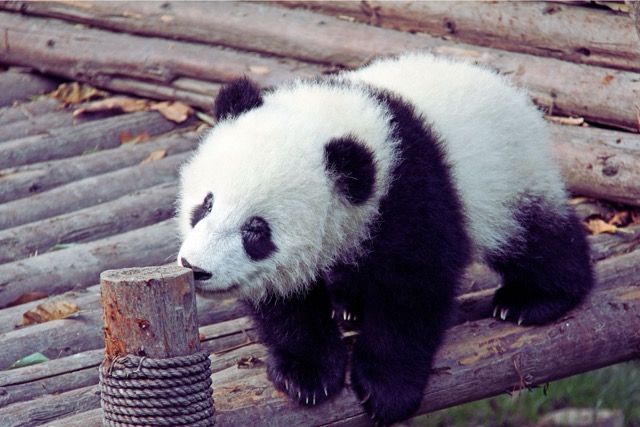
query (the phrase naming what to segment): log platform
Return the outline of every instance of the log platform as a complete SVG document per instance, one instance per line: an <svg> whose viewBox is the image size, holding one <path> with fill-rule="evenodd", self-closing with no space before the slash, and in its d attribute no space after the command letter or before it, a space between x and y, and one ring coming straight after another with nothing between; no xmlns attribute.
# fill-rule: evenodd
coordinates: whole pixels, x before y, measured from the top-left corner
<svg viewBox="0 0 640 427"><path fill-rule="evenodd" d="M0 3L0 387L0 425L5 426L99 426L101 415L97 368L105 356L99 277L104 270L171 264L179 246L172 217L178 167L187 158L207 124L210 106L220 86L235 76L247 75L265 88L299 76L307 77L358 66L378 56L420 49L486 64L509 76L528 89L533 99L548 115L554 149L581 217L618 226L590 237L599 282L583 307L544 327L520 327L491 318L490 297L499 280L482 266L472 266L459 292L459 310L437 359L419 414L503 393L511 393L564 377L640 357L640 29L636 15L587 2L466 3L432 2L127 2L7 1ZM317 408L296 406L268 383L264 368L265 348L258 342L242 306L234 300L196 300L202 348L210 351L217 426L370 426L349 384L340 395ZM68 94L47 96L63 82ZM176 118L177 106L188 106L183 117Z"/></svg>

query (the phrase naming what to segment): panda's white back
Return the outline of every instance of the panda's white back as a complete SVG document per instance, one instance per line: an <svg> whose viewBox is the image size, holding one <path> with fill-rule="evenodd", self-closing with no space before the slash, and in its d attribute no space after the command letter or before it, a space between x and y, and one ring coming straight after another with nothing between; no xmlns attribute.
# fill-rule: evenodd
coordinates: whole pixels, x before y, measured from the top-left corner
<svg viewBox="0 0 640 427"><path fill-rule="evenodd" d="M517 88L506 79L487 69L475 65L456 62L426 54L410 54L396 58L379 60L366 67L343 75L347 80L364 82L374 86L392 91L411 103L441 137L454 177L454 183L461 197L470 232L478 255L508 251L507 243L517 240L520 226L514 215L514 208L521 204L540 199L549 208L562 209L565 197L560 175L552 159L545 123L540 113L530 101L525 91Z"/></svg>

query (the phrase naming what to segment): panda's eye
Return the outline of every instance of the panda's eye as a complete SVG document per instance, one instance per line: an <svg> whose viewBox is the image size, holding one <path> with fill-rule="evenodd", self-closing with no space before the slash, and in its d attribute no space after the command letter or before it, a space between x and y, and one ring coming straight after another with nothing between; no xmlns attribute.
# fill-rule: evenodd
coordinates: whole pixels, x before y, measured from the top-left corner
<svg viewBox="0 0 640 427"><path fill-rule="evenodd" d="M213 203L213 195L210 191L204 199L202 203L194 208L191 213L190 222L192 229L200 221L203 219L211 212Z"/></svg>
<svg viewBox="0 0 640 427"><path fill-rule="evenodd" d="M271 230L269 224L264 218L257 216L253 216L246 221L241 228L242 240L245 251L251 260L258 261L265 259L277 249L271 238Z"/></svg>

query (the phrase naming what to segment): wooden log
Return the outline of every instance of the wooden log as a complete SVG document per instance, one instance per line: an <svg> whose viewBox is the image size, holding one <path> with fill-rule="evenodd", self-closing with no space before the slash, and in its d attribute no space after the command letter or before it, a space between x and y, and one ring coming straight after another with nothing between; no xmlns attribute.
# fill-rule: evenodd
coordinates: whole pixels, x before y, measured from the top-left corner
<svg viewBox="0 0 640 427"><path fill-rule="evenodd" d="M90 116L86 115L82 116L74 117L72 111L66 110L56 110L41 115L35 116L0 127L0 143L35 135L48 133L52 129L68 127L105 118L115 114L97 114Z"/></svg>
<svg viewBox="0 0 640 427"><path fill-rule="evenodd" d="M198 332L197 315L193 272L189 269L176 265L157 267L133 268L103 271L100 276L103 316L105 320L104 336L106 345L105 354L107 366L111 366L115 359L128 355L159 359L186 356L199 352L201 348Z"/></svg>
<svg viewBox="0 0 640 427"><path fill-rule="evenodd" d="M177 100L192 106L197 107L205 111L210 111L214 100L214 95L216 95L221 85L203 80L181 78L177 78L169 84L144 81L136 79L113 76L109 81L104 83L104 87L114 92L127 93L142 97L174 101ZM180 84L190 80L190 84L183 86ZM205 92L210 89L210 92Z"/></svg>
<svg viewBox="0 0 640 427"><path fill-rule="evenodd" d="M179 244L175 232L175 224L172 219L154 225L92 242L79 244L69 248L10 263L0 265L0 308L8 305L26 292L42 292L48 295L54 295L77 287L83 288L97 283L100 272L108 269L134 267L162 264L171 258Z"/></svg>
<svg viewBox="0 0 640 427"><path fill-rule="evenodd" d="M75 25L52 19L41 19L2 12L0 16L0 23L11 38L11 46L9 50L0 46L0 62L27 66L71 79L90 82L100 87L106 87L112 76L117 76L164 83L169 83L180 76L212 81L226 81L234 77L246 74L266 87L288 80L297 75L313 76L319 73L323 68L288 59L279 59L257 56L199 44L145 37L138 37L127 34L110 32L87 27L79 28ZM38 32L33 29L34 19L38 22ZM143 52L145 61L139 61Z"/></svg>
<svg viewBox="0 0 640 427"><path fill-rule="evenodd" d="M434 362L433 374L425 392L425 397L417 413L420 414L508 392L512 393L563 377L636 358L640 339L640 290L637 284L595 292L582 308L554 323L538 327L523 327L493 319L484 319L451 328ZM264 366L253 369L239 369L232 367L214 374L213 379L217 385L214 395L218 415L217 426L265 425L276 426L365 426L371 423L349 385L333 399L318 407L308 408L295 404L283 393L274 391L266 376Z"/></svg>
<svg viewBox="0 0 640 427"><path fill-rule="evenodd" d="M563 175L567 181L570 189L577 194L638 206L640 205L640 137L636 135L599 129L564 126L550 126L556 156L560 163Z"/></svg>
<svg viewBox="0 0 640 427"><path fill-rule="evenodd" d="M32 400L38 397L50 394L67 392L76 389L96 385L98 381L97 369L104 358L104 348L99 348L74 354L67 357L62 357L39 364L6 371L4 376L0 380L0 388L3 392L0 396L0 407L6 407L13 404Z"/></svg>
<svg viewBox="0 0 640 427"><path fill-rule="evenodd" d="M353 18L360 22L410 32L424 32L434 36L461 42L581 63L640 72L640 50L633 29L633 20L628 16L603 10L589 9L569 4L550 4L542 2L453 2L369 1L365 3L325 1L284 1L279 4L286 7L307 7L327 14Z"/></svg>
<svg viewBox="0 0 640 427"><path fill-rule="evenodd" d="M0 108L0 126L6 126L14 123L31 119L39 115L51 112L61 107L61 103L53 98L49 97L28 102L18 103L14 105Z"/></svg>
<svg viewBox="0 0 640 427"><path fill-rule="evenodd" d="M157 112L151 111L147 112L137 112L58 129L52 129L45 134L21 138L0 144L0 169L5 168L79 155L88 150L105 149L117 147L122 143L122 133L125 132L133 136L145 133L152 136L168 132L179 127L176 123L169 121Z"/></svg>
<svg viewBox="0 0 640 427"><path fill-rule="evenodd" d="M54 217L75 210L97 205L149 187L175 181L179 167L188 157L188 153L181 153L141 165L133 166L105 174L87 178L57 187L39 194L5 203L0 205L0 230Z"/></svg>
<svg viewBox="0 0 640 427"><path fill-rule="evenodd" d="M143 143L125 144L113 149L103 150L83 155L80 160L77 156L68 158L32 164L0 171L0 203L17 199L42 192L73 181L110 172L138 164L154 152L164 150L168 156L186 151L196 146L200 134L196 132L175 132L150 139Z"/></svg>
<svg viewBox="0 0 640 427"><path fill-rule="evenodd" d="M586 117L590 121L637 131L636 94L640 89L640 80L637 73L571 63L559 60L463 44L456 44L423 34L413 34L348 22L325 15L301 10L284 10L268 5L242 2L230 4L223 2L205 6L210 10L215 7L216 14L207 13L206 31L214 33L228 46L290 58L354 67L377 56L392 55L411 50L433 50L435 54L484 63L512 76L516 81L530 88L536 100L554 113ZM0 52L0 59L10 63L16 62L52 72L105 85L113 63L118 66L117 74L140 79L168 81L177 76L225 81L234 76L247 74L265 87L289 79L294 75L308 75L313 68L299 62L285 74L282 69L258 63L258 58L245 55L227 59L230 66L245 61L240 66L226 72L217 72L218 62L210 65L205 74L195 58L190 58L192 48L173 41L175 55L169 64L165 54L155 56L157 39L127 36L94 29L78 29L57 21L18 17L10 14L0 14L0 19L15 39L11 52ZM63 31L67 36L58 43L72 54L61 58L45 50L34 51L34 46L44 46L47 40L58 40ZM154 68L166 71L164 76L150 75L139 68L137 49L153 56ZM177 19L179 8L197 7L185 2L172 5L172 11L161 16L169 16L169 20ZM120 44L125 45L135 58L123 57L119 49L117 58L109 58L110 53ZM128 3L122 19L112 9L109 15L122 22L132 22ZM92 69L73 74L73 63L93 64ZM28 30L35 20L41 23L36 34ZM88 46L101 52L100 57L85 52ZM93 3L82 13L90 14L98 7ZM135 21L145 20L144 15L133 14ZM156 28L164 28L156 23L158 18L151 21ZM266 76L277 76L282 78L266 80ZM211 50L209 58L219 57ZM198 21L190 21L196 29ZM323 67L315 67L317 75ZM202 62L201 54L193 53Z"/></svg>
<svg viewBox="0 0 640 427"><path fill-rule="evenodd" d="M34 255L45 253L59 244L70 244L87 242L114 235L150 225L169 219L173 216L178 186L172 181L128 194L115 200L40 221L30 223L0 231L0 263L11 262Z"/></svg>
<svg viewBox="0 0 640 427"><path fill-rule="evenodd" d="M60 418L65 418L75 414L80 414L100 407L100 393L97 386L89 386L54 395L48 395L34 401L24 402L12 405L3 410L3 427L28 427L45 424L51 426L53 421ZM98 422L95 427L99 426L99 419Z"/></svg>
<svg viewBox="0 0 640 427"><path fill-rule="evenodd" d="M56 89L59 83L56 79L49 77L42 76L27 72L13 68L7 71L0 73L0 85L3 89L0 93L0 106L7 106L12 104L17 101L26 101L33 97L47 93Z"/></svg>

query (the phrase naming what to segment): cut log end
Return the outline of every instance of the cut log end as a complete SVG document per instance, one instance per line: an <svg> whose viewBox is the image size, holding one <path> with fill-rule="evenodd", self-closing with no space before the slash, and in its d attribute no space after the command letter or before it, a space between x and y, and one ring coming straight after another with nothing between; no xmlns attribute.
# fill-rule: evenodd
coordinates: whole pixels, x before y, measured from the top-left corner
<svg viewBox="0 0 640 427"><path fill-rule="evenodd" d="M200 350L194 287L192 271L176 265L172 266L133 268L106 271L101 274L101 287L105 325L104 334L106 347L105 354L108 361L127 354L156 358L165 358L189 355Z"/></svg>

